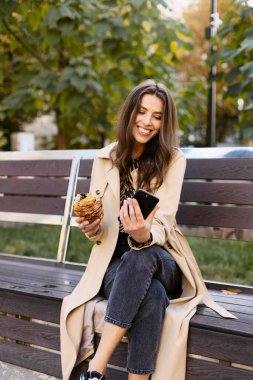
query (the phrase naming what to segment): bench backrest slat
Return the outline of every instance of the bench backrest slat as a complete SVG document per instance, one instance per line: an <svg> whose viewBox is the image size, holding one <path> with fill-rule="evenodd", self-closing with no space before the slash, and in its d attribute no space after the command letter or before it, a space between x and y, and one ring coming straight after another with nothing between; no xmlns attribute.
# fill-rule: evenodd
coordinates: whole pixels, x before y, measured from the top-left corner
<svg viewBox="0 0 253 380"><path fill-rule="evenodd" d="M181 198L181 202L194 202L213 203L249 205L253 205L253 183L232 183L202 182L189 182L185 181L182 189Z"/></svg>
<svg viewBox="0 0 253 380"><path fill-rule="evenodd" d="M0 179L0 192L9 195L13 194L26 195L39 195L66 196L68 187L68 179L52 178L39 178L33 177L35 178L10 178Z"/></svg>
<svg viewBox="0 0 253 380"><path fill-rule="evenodd" d="M48 160L45 159L41 160L21 160L17 161L13 160L7 161L0 161L0 176L54 176L58 177L65 176L69 176L71 165L71 160Z"/></svg>
<svg viewBox="0 0 253 380"><path fill-rule="evenodd" d="M88 193L90 185L90 179L86 179L87 178L83 179L78 179L76 189L76 194L84 192L84 193Z"/></svg>
<svg viewBox="0 0 253 380"><path fill-rule="evenodd" d="M201 159L187 159L187 166L185 175L185 179L202 179L209 180L213 179L230 180L253 180L253 158L213 158L209 159L207 158Z"/></svg>
<svg viewBox="0 0 253 380"><path fill-rule="evenodd" d="M225 207L202 205L180 205L177 215L177 220L178 224L193 226L207 226L225 228L250 229L253 229L253 208Z"/></svg>
<svg viewBox="0 0 253 380"><path fill-rule="evenodd" d="M91 171L93 163L93 159L82 159L80 163L79 174L80 177L90 177L91 175Z"/></svg>
<svg viewBox="0 0 253 380"><path fill-rule="evenodd" d="M26 196L5 196L0 198L0 207L1 211L5 212L26 213L36 214L51 215L63 215L64 211L65 204L65 200L60 198L53 198L47 197L49 198Z"/></svg>
<svg viewBox="0 0 253 380"><path fill-rule="evenodd" d="M0 211L8 213L22 213L46 215L64 215L64 211L72 160L48 159L39 160L35 159L28 160L11 160L0 161Z"/></svg>

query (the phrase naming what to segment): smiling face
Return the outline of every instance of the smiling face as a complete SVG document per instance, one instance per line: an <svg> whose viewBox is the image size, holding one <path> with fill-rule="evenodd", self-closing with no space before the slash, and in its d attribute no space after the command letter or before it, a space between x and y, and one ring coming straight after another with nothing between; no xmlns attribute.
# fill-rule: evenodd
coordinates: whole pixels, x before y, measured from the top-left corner
<svg viewBox="0 0 253 380"><path fill-rule="evenodd" d="M162 117L164 105L163 101L155 95L148 94L144 94L141 100L139 110L138 110L135 122L134 121L132 132L134 140L133 154L133 158L139 157L142 153L144 149L144 145L149 141L156 135L157 135L161 127L162 121Z"/></svg>

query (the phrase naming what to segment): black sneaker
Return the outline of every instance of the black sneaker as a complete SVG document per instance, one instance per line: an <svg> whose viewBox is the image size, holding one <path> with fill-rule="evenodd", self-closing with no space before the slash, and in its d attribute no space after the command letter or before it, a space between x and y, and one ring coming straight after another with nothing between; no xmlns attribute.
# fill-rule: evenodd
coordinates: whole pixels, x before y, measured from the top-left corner
<svg viewBox="0 0 253 380"><path fill-rule="evenodd" d="M99 373L95 371L88 371L86 374L82 373L81 372L80 379L81 380L105 380L105 377Z"/></svg>

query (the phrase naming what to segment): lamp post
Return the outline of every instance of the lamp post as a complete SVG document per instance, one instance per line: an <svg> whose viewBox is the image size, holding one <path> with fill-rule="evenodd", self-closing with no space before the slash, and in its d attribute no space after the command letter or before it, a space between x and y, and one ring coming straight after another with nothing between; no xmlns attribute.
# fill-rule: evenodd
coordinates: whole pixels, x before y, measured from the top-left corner
<svg viewBox="0 0 253 380"><path fill-rule="evenodd" d="M216 65L211 63L209 74L209 78L208 101L207 124L207 135L206 133L207 146L213 147L216 146L216 82L215 78L216 72ZM217 0L211 0L210 19L210 27L206 28L206 38L211 39L216 33L219 26L221 22L219 18L219 15L217 11ZM213 52L213 46L210 47L210 52Z"/></svg>

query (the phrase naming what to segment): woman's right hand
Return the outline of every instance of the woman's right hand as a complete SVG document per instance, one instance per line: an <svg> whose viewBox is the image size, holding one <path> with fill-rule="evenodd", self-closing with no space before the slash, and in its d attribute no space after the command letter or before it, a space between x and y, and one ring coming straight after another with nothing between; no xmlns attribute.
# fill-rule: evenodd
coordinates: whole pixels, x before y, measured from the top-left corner
<svg viewBox="0 0 253 380"><path fill-rule="evenodd" d="M89 238L96 234L98 232L101 222L101 220L100 219L96 219L95 221L91 223L83 217L79 217L81 218L77 218L76 221L78 224L78 228L84 233L87 238Z"/></svg>

